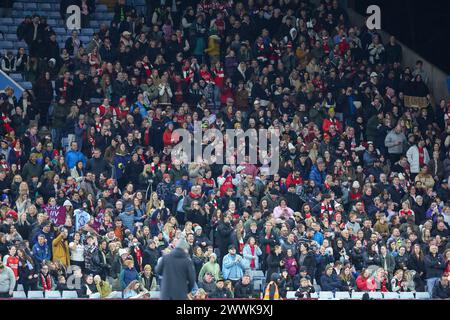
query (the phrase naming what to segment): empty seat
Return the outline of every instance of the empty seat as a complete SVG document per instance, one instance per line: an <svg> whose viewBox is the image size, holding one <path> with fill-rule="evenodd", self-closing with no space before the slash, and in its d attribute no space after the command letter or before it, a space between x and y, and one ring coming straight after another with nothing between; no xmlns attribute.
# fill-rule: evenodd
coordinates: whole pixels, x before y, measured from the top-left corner
<svg viewBox="0 0 450 320"><path fill-rule="evenodd" d="M315 293L311 293L311 298L314 299L318 299L319 297L317 292L313 292Z"/></svg>
<svg viewBox="0 0 450 320"><path fill-rule="evenodd" d="M19 2L14 2L13 5L13 9L21 9L22 11L23 7L23 3Z"/></svg>
<svg viewBox="0 0 450 320"><path fill-rule="evenodd" d="M411 300L415 298L413 292L400 292L400 299Z"/></svg>
<svg viewBox="0 0 450 320"><path fill-rule="evenodd" d="M22 74L13 73L13 74L8 75L10 76L12 80L17 81L21 81L22 79Z"/></svg>
<svg viewBox="0 0 450 320"><path fill-rule="evenodd" d="M24 81L26 82L21 82L20 85L21 85L23 89L28 90L32 89L32 83L28 81Z"/></svg>
<svg viewBox="0 0 450 320"><path fill-rule="evenodd" d="M288 291L286 295L286 299L296 299L295 293L297 292L295 291Z"/></svg>
<svg viewBox="0 0 450 320"><path fill-rule="evenodd" d="M38 5L38 8L41 10L51 10L51 5L48 3L42 3Z"/></svg>
<svg viewBox="0 0 450 320"><path fill-rule="evenodd" d="M24 3L24 6L23 6L25 10L37 10L37 4L32 2L30 3Z"/></svg>
<svg viewBox="0 0 450 320"><path fill-rule="evenodd" d="M265 279L265 276L263 271L261 270L251 270L249 273L252 279Z"/></svg>
<svg viewBox="0 0 450 320"><path fill-rule="evenodd" d="M348 292L336 292L335 295L335 299L343 300L346 299L350 299L350 293Z"/></svg>
<svg viewBox="0 0 450 320"><path fill-rule="evenodd" d="M263 281L261 280L254 280L253 284L254 286L254 290L258 291L261 290L261 289L263 285Z"/></svg>
<svg viewBox="0 0 450 320"><path fill-rule="evenodd" d="M76 291L63 291L62 296L63 299L78 299L78 295Z"/></svg>
<svg viewBox="0 0 450 320"><path fill-rule="evenodd" d="M96 12L106 12L108 11L107 6L103 4L100 4L96 6Z"/></svg>
<svg viewBox="0 0 450 320"><path fill-rule="evenodd" d="M14 22L13 18L1 18L0 21L1 24L6 25L13 25L17 28L16 24L15 26L14 23Z"/></svg>
<svg viewBox="0 0 450 320"><path fill-rule="evenodd" d="M153 299L160 299L160 291L150 291L150 298Z"/></svg>
<svg viewBox="0 0 450 320"><path fill-rule="evenodd" d="M314 285L315 292L320 292L321 290L321 289L320 285L314 284L313 287Z"/></svg>
<svg viewBox="0 0 450 320"><path fill-rule="evenodd" d="M56 11L51 11L46 13L47 17L52 18L58 18L60 17L60 13Z"/></svg>
<svg viewBox="0 0 450 320"><path fill-rule="evenodd" d="M384 300L385 299L399 299L399 293L395 292L387 292L383 293Z"/></svg>
<svg viewBox="0 0 450 320"><path fill-rule="evenodd" d="M364 294L364 292L353 292L351 296L351 299L356 300L361 300Z"/></svg>
<svg viewBox="0 0 450 320"><path fill-rule="evenodd" d="M46 292L45 293L45 298L48 299L61 299L61 293L58 291L48 291Z"/></svg>
<svg viewBox="0 0 450 320"><path fill-rule="evenodd" d="M94 32L94 29L92 28L84 28L86 29L82 29L81 33L83 34L81 35L92 36Z"/></svg>
<svg viewBox="0 0 450 320"><path fill-rule="evenodd" d="M372 299L383 299L383 294L380 292L369 292L369 297Z"/></svg>
<svg viewBox="0 0 450 320"><path fill-rule="evenodd" d="M416 292L415 295L416 299L421 300L426 300L431 299L431 298L428 292Z"/></svg>
<svg viewBox="0 0 450 320"><path fill-rule="evenodd" d="M329 291L320 291L319 296L320 299L327 300L334 299L334 295L333 292Z"/></svg>
<svg viewBox="0 0 450 320"><path fill-rule="evenodd" d="M15 291L14 290L12 298L13 297L15 299L26 299L27 297L24 291Z"/></svg>
<svg viewBox="0 0 450 320"><path fill-rule="evenodd" d="M12 49L13 47L13 42L11 41L0 41L0 48L7 49Z"/></svg>
<svg viewBox="0 0 450 320"><path fill-rule="evenodd" d="M44 297L43 291L29 291L28 294L28 298L31 299L43 299Z"/></svg>
<svg viewBox="0 0 450 320"><path fill-rule="evenodd" d="M27 44L23 41L16 41L15 43L15 47L18 48L22 47L25 48L26 52L27 50Z"/></svg>

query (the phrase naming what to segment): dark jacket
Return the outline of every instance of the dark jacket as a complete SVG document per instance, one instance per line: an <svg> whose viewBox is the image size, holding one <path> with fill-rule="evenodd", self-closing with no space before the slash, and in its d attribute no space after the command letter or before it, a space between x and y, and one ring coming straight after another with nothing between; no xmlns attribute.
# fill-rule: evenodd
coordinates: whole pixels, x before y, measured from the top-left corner
<svg viewBox="0 0 450 320"><path fill-rule="evenodd" d="M444 286L442 284L440 280L435 286L433 289L433 293L432 298L437 299L449 299L450 297L450 285Z"/></svg>
<svg viewBox="0 0 450 320"><path fill-rule="evenodd" d="M425 256L425 260L426 276L427 279L441 277L445 268L445 263L442 255L438 254L434 256L430 254Z"/></svg>
<svg viewBox="0 0 450 320"><path fill-rule="evenodd" d="M194 287L196 278L194 266L191 259L189 257L186 252L179 248L175 248L171 253L164 256L162 258L159 262L156 268L156 272L163 277L161 284L161 300L187 300L187 295Z"/></svg>
<svg viewBox="0 0 450 320"><path fill-rule="evenodd" d="M236 284L234 292L234 298L252 298L254 295L254 288L252 283L251 282L247 285L243 285L241 280Z"/></svg>
<svg viewBox="0 0 450 320"><path fill-rule="evenodd" d="M325 273L321 278L321 287L323 291L336 291L341 290L341 282L338 277L334 274L330 275L332 276L327 276Z"/></svg>

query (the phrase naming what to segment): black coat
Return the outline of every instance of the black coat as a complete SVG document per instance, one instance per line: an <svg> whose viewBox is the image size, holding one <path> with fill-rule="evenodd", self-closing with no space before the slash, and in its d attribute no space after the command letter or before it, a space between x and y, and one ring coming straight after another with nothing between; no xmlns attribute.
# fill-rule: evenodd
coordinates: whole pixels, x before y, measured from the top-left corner
<svg viewBox="0 0 450 320"><path fill-rule="evenodd" d="M271 253L267 258L267 274L266 281L267 283L271 281L271 277L273 273L280 273L280 261L281 261L283 257L282 254L277 255L273 253Z"/></svg>
<svg viewBox="0 0 450 320"><path fill-rule="evenodd" d="M175 248L170 254L163 256L156 267L156 272L160 275L162 275L161 290L161 300L187 300L187 295L194 287L196 281L194 265L192 261L189 257L186 252L179 248Z"/></svg>
<svg viewBox="0 0 450 320"><path fill-rule="evenodd" d="M250 283L247 285L243 285L241 280L236 284L234 292L234 298L253 298L254 294L254 288L252 283Z"/></svg>
<svg viewBox="0 0 450 320"><path fill-rule="evenodd" d="M432 298L437 299L449 299L450 297L450 285L444 286L442 284L440 280L435 286L433 289L433 294Z"/></svg>
<svg viewBox="0 0 450 320"><path fill-rule="evenodd" d="M430 254L425 256L425 260L426 276L427 279L433 278L437 278L441 277L445 268L445 264L442 255L437 254L434 256Z"/></svg>
<svg viewBox="0 0 450 320"><path fill-rule="evenodd" d="M217 231L217 236L215 240L215 242L216 246L220 249L220 253L222 257L228 253L228 247L231 243L232 245L232 240L231 236L233 231L231 224L227 224L222 220L218 222Z"/></svg>
<svg viewBox="0 0 450 320"><path fill-rule="evenodd" d="M418 274L427 272L426 271L425 266L425 262L424 260L420 260L413 254L412 253L409 257L407 265L408 269L413 270L415 270Z"/></svg>

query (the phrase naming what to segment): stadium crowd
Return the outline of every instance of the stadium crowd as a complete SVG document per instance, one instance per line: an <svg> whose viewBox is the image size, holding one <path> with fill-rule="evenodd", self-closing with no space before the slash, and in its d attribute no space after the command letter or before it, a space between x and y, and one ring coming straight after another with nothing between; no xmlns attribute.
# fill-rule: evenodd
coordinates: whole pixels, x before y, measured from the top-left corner
<svg viewBox="0 0 450 320"><path fill-rule="evenodd" d="M297 298L309 298L319 285L322 291L429 292L433 298L450 298L450 253L449 246L450 204L450 103L444 100L434 103L427 86L428 76L419 60L415 66L402 65L402 51L394 37L384 44L379 35L363 26L351 25L346 12L336 0L322 0L318 6L302 0L199 1L147 1L147 11L141 14L135 11L132 1L118 0L113 21L97 30L89 43L82 43L74 30L61 49L51 28L40 16L25 17L16 34L29 45L2 58L2 70L21 72L34 84L18 101L9 87L0 94L0 198L0 297L10 297L20 283L24 290L76 290L79 297L102 297L149 298L151 291L162 290L162 297L199 299L210 298L285 298L288 291L296 291ZM236 163L229 159L227 166L195 159L188 165L172 160L170 152L179 139L172 131L180 127L193 132L201 121L201 129L273 128L280 132L280 172L267 176L262 164ZM180 248L189 252L191 268L186 282L179 273L163 272L169 283L161 288L161 258ZM427 108L411 108L404 105L404 95L428 98ZM79 1L83 9L84 25L89 25L89 13L96 10L90 1ZM265 278L259 291L254 285L256 270L262 270ZM204 145L211 141L195 141Z"/></svg>

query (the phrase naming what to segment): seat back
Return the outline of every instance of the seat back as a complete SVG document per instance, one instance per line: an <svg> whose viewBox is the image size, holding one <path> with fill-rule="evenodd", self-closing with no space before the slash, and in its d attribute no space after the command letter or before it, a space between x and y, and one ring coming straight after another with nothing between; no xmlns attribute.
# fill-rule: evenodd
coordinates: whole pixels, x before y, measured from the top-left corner
<svg viewBox="0 0 450 320"><path fill-rule="evenodd" d="M417 298L415 299L422 300L426 300L431 299L430 294L427 292L416 292L415 297Z"/></svg>
<svg viewBox="0 0 450 320"><path fill-rule="evenodd" d="M320 291L319 296L320 299L324 299L329 300L334 298L334 296L333 292L329 291Z"/></svg>
<svg viewBox="0 0 450 320"><path fill-rule="evenodd" d="M288 291L286 295L286 299L296 299L295 293L297 292L295 291Z"/></svg>
<svg viewBox="0 0 450 320"><path fill-rule="evenodd" d="M383 294L380 292L369 292L369 297L372 299L383 299Z"/></svg>
<svg viewBox="0 0 450 320"><path fill-rule="evenodd" d="M385 292L383 295L385 300L386 299L399 299L400 297L399 298L399 293L395 292Z"/></svg>
<svg viewBox="0 0 450 320"><path fill-rule="evenodd" d="M43 299L44 297L43 291L29 291L28 294L28 299Z"/></svg>
<svg viewBox="0 0 450 320"><path fill-rule="evenodd" d="M353 292L351 296L351 299L354 300L361 300L364 294L364 292Z"/></svg>
<svg viewBox="0 0 450 320"><path fill-rule="evenodd" d="M413 293L411 292L400 292L400 299L409 300L413 300L415 298Z"/></svg>
<svg viewBox="0 0 450 320"><path fill-rule="evenodd" d="M350 294L351 293L343 291L345 292L336 292L335 295L335 299L343 300L346 299L350 299Z"/></svg>
<svg viewBox="0 0 450 320"><path fill-rule="evenodd" d="M24 291L15 291L14 290L12 298L13 297L15 299L27 299L27 297Z"/></svg>
<svg viewBox="0 0 450 320"><path fill-rule="evenodd" d="M61 299L61 293L58 291L49 291L45 292L45 299Z"/></svg>
<svg viewBox="0 0 450 320"><path fill-rule="evenodd" d="M78 299L78 295L76 291L63 291L62 296L63 299Z"/></svg>

